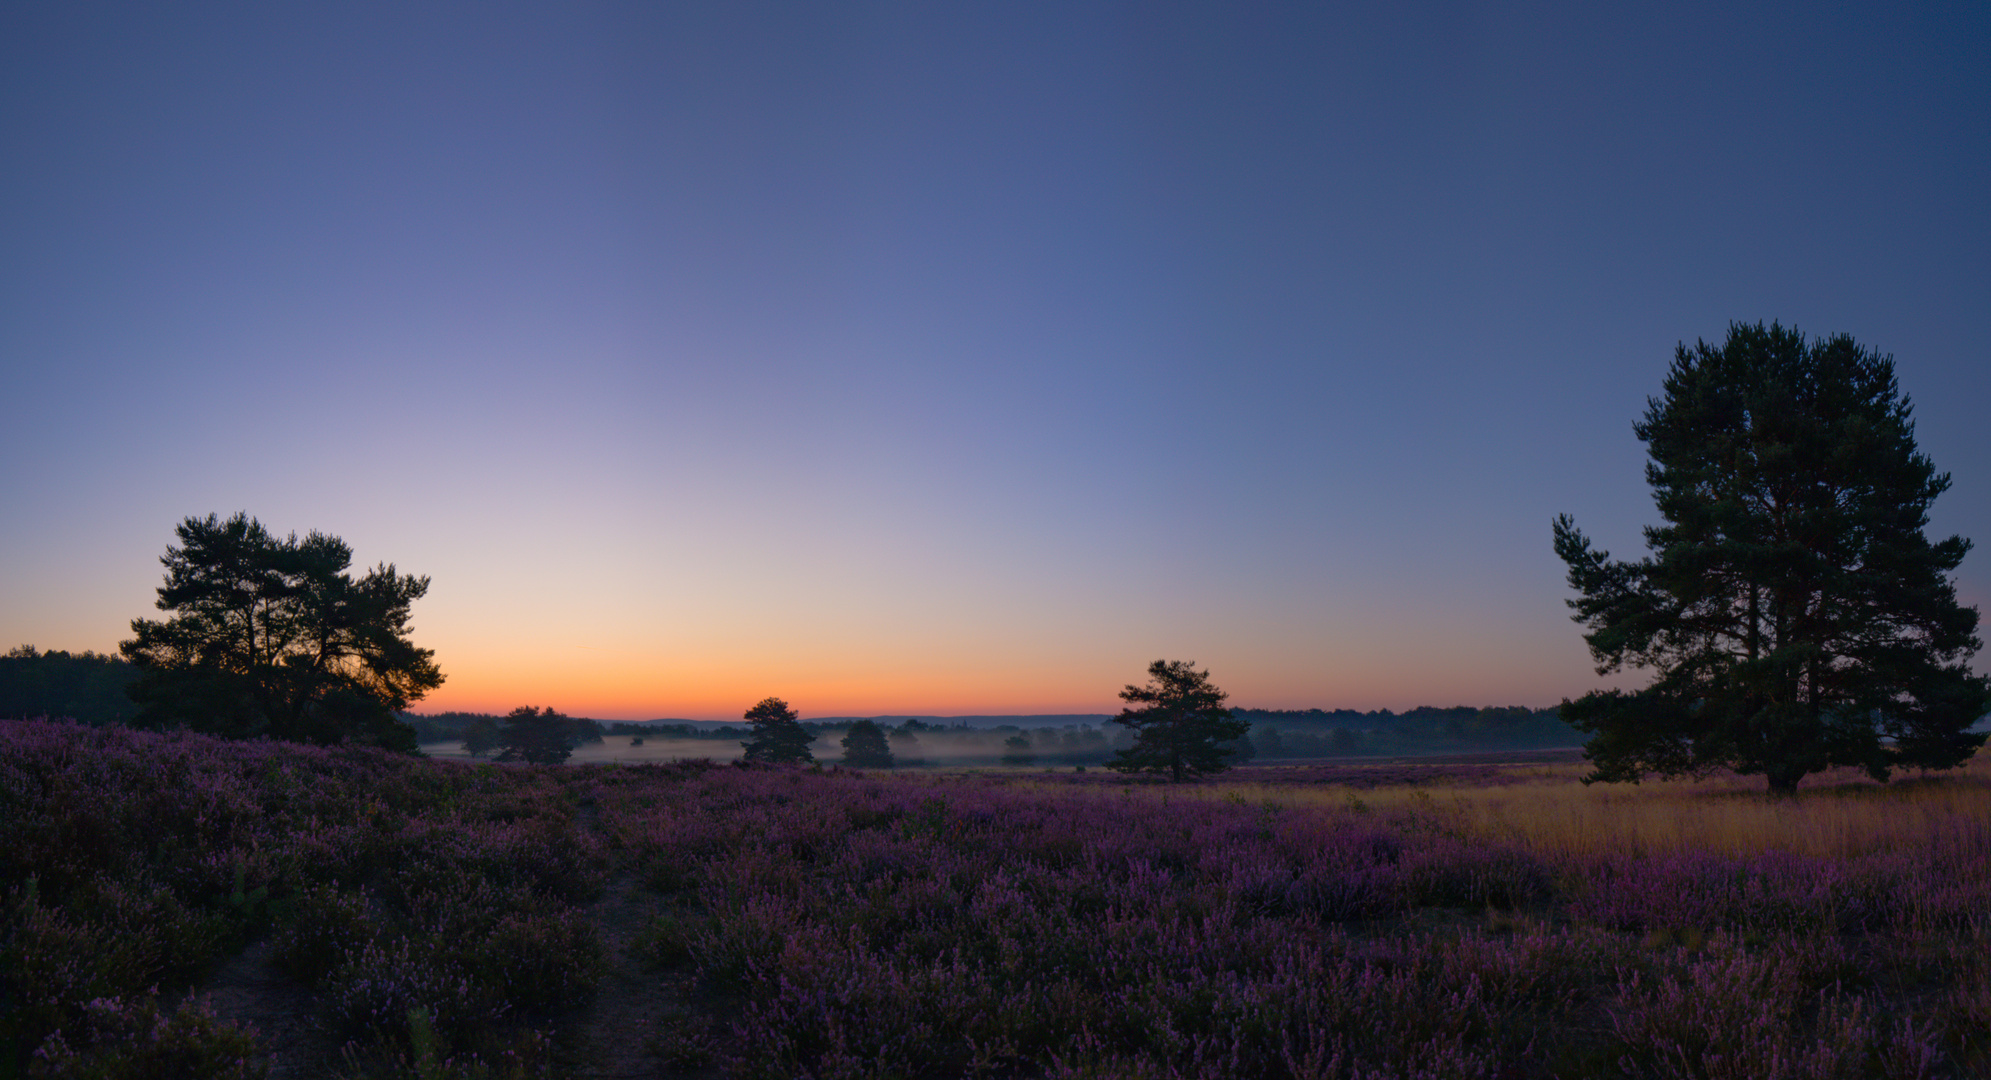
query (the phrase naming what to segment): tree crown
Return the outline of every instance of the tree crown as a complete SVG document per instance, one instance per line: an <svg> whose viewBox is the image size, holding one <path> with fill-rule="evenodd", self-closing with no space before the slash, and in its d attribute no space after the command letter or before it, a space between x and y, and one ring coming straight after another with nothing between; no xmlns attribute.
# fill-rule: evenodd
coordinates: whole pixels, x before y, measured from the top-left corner
<svg viewBox="0 0 1991 1080"><path fill-rule="evenodd" d="M745 711L744 717L752 726L749 739L744 741L744 759L750 762L791 763L814 762L809 746L817 737L800 724L797 714L785 701L777 697L768 697Z"/></svg>
<svg viewBox="0 0 1991 1080"><path fill-rule="evenodd" d="M525 706L514 709L504 718L497 733L498 761L522 761L534 764L562 764L585 738L581 725L588 722L575 720L549 707L539 708Z"/></svg>
<svg viewBox="0 0 1991 1080"><path fill-rule="evenodd" d="M212 733L243 737L261 734L324 743L353 739L413 750L414 734L394 716L444 681L430 651L410 642L410 606L428 590L429 578L401 575L392 564L381 564L355 580L348 572L352 551L340 538L315 531L300 540L294 533L280 540L243 512L228 519L187 517L175 530L179 540L161 559L167 571L155 606L173 615L165 620L134 619L133 636L119 651L142 671L130 694L143 706L137 723L182 724Z"/></svg>
<svg viewBox="0 0 1991 1080"><path fill-rule="evenodd" d="M1949 577L1971 546L1959 536L1932 543L1923 535L1929 505L1950 483L1915 446L1911 404L1896 383L1892 361L1842 335L1810 342L1794 328L1737 325L1722 346L1679 347L1662 389L1634 429L1651 458L1645 474L1664 524L1644 530L1650 556L1630 563L1595 549L1567 515L1554 523L1555 545L1579 598L1570 601L1601 675L1631 666L1655 671L1653 683L1636 693L1598 692L1564 705L1564 718L1596 735L1587 748L1598 780L1630 780L1649 772L1674 775L1722 767L1766 775L1773 790L1791 791L1802 776L1834 765L1856 765L1883 780L1894 766L1945 768L1959 764L1985 740L1966 731L1991 703L1991 688L1967 666L1978 646L1976 610L1959 604Z"/></svg>
<svg viewBox="0 0 1991 1080"><path fill-rule="evenodd" d="M885 732L878 724L870 720L858 720L851 725L842 741L844 765L861 768L892 768L895 763Z"/></svg>
<svg viewBox="0 0 1991 1080"><path fill-rule="evenodd" d="M1193 662L1156 660L1148 667L1149 681L1145 686L1127 685L1119 695L1129 706L1112 720L1135 731L1135 745L1119 752L1107 767L1124 772L1148 771L1168 774L1175 782L1227 769L1236 749L1229 744L1245 736L1251 726L1222 704L1228 696L1209 682L1209 671L1197 671Z"/></svg>

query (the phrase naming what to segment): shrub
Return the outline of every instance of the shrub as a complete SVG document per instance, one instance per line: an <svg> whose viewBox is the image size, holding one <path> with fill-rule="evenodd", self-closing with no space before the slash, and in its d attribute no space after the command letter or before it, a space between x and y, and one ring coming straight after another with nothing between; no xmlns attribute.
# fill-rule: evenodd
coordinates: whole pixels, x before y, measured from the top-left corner
<svg viewBox="0 0 1991 1080"><path fill-rule="evenodd" d="M98 998L84 1004L77 1023L51 1035L35 1052L28 1075L73 1080L154 1080L165 1077L200 1078L204 1080L259 1080L268 1075L272 1063L259 1047L253 1031L217 1020L204 1004L186 1001L170 1014L162 1013L154 994L132 998Z"/></svg>
<svg viewBox="0 0 1991 1080"><path fill-rule="evenodd" d="M272 943L272 959L280 970L308 985L317 985L323 978L346 963L349 957L359 955L375 943L379 928L363 896L325 886L311 886L298 895L293 919L275 933Z"/></svg>

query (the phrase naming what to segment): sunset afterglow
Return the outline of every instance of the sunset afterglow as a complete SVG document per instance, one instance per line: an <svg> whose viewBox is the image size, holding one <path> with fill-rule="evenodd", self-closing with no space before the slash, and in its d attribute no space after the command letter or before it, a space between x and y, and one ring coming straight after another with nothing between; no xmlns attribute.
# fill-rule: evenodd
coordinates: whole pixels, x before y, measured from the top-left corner
<svg viewBox="0 0 1991 1080"><path fill-rule="evenodd" d="M1569 618L1549 522L1567 511L1618 557L1636 556L1654 515L1633 427L1680 340L1718 339L1735 319L1846 333L1894 357L1924 451L1955 479L1928 531L1991 541L1991 359L1991 142L1984 11L1542 8L1411 13L1389 4L1238 10L1221 5L580 5L454 9L372 5L217 10L19 5L0 18L6 167L0 171L0 647L111 651L152 608L161 557L183 517L246 511L280 534L323 529L375 562L433 579L413 624L448 680L417 709L502 711L528 703L606 719L731 719L768 694L819 715L1101 713L1156 658L1196 660L1239 706L1343 708L1550 704L1604 685ZM1991 599L1982 551L1958 575L1966 603Z"/></svg>

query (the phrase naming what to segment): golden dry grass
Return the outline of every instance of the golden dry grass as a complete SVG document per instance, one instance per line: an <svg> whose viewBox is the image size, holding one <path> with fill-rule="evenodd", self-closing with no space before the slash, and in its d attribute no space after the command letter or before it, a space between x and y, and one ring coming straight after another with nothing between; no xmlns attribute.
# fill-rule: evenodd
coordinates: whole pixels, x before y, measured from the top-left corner
<svg viewBox="0 0 1991 1080"><path fill-rule="evenodd" d="M1516 765L1502 770L1502 782L1453 786L1441 782L1357 790L1342 786L1300 787L1224 781L1177 790L1144 789L1144 796L1227 799L1294 807L1346 807L1437 815L1467 833L1517 843L1545 854L1786 851L1821 856L1856 855L1923 838L1959 825L1973 830L1991 827L1991 754L1980 754L1963 768L1944 773L1910 774L1882 786L1849 769L1811 777L1794 798L1769 798L1760 777L1721 776L1703 780L1649 781L1636 785L1580 784L1586 765Z"/></svg>

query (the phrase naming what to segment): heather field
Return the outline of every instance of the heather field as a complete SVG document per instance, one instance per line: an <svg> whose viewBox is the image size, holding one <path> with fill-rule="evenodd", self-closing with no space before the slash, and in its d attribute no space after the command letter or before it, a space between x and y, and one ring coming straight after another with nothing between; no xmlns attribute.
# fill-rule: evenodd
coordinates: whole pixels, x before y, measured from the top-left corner
<svg viewBox="0 0 1991 1080"><path fill-rule="evenodd" d="M1578 764L1554 758L1245 768L1216 781L1171 787L1094 772L886 773L694 764L517 767L34 722L0 722L1 1076L410 1077L638 1076L845 1077L1959 1077L1991 1075L1991 767L1879 786L1851 776L1814 777L1796 799L1769 801L1754 779L1583 788Z"/></svg>

